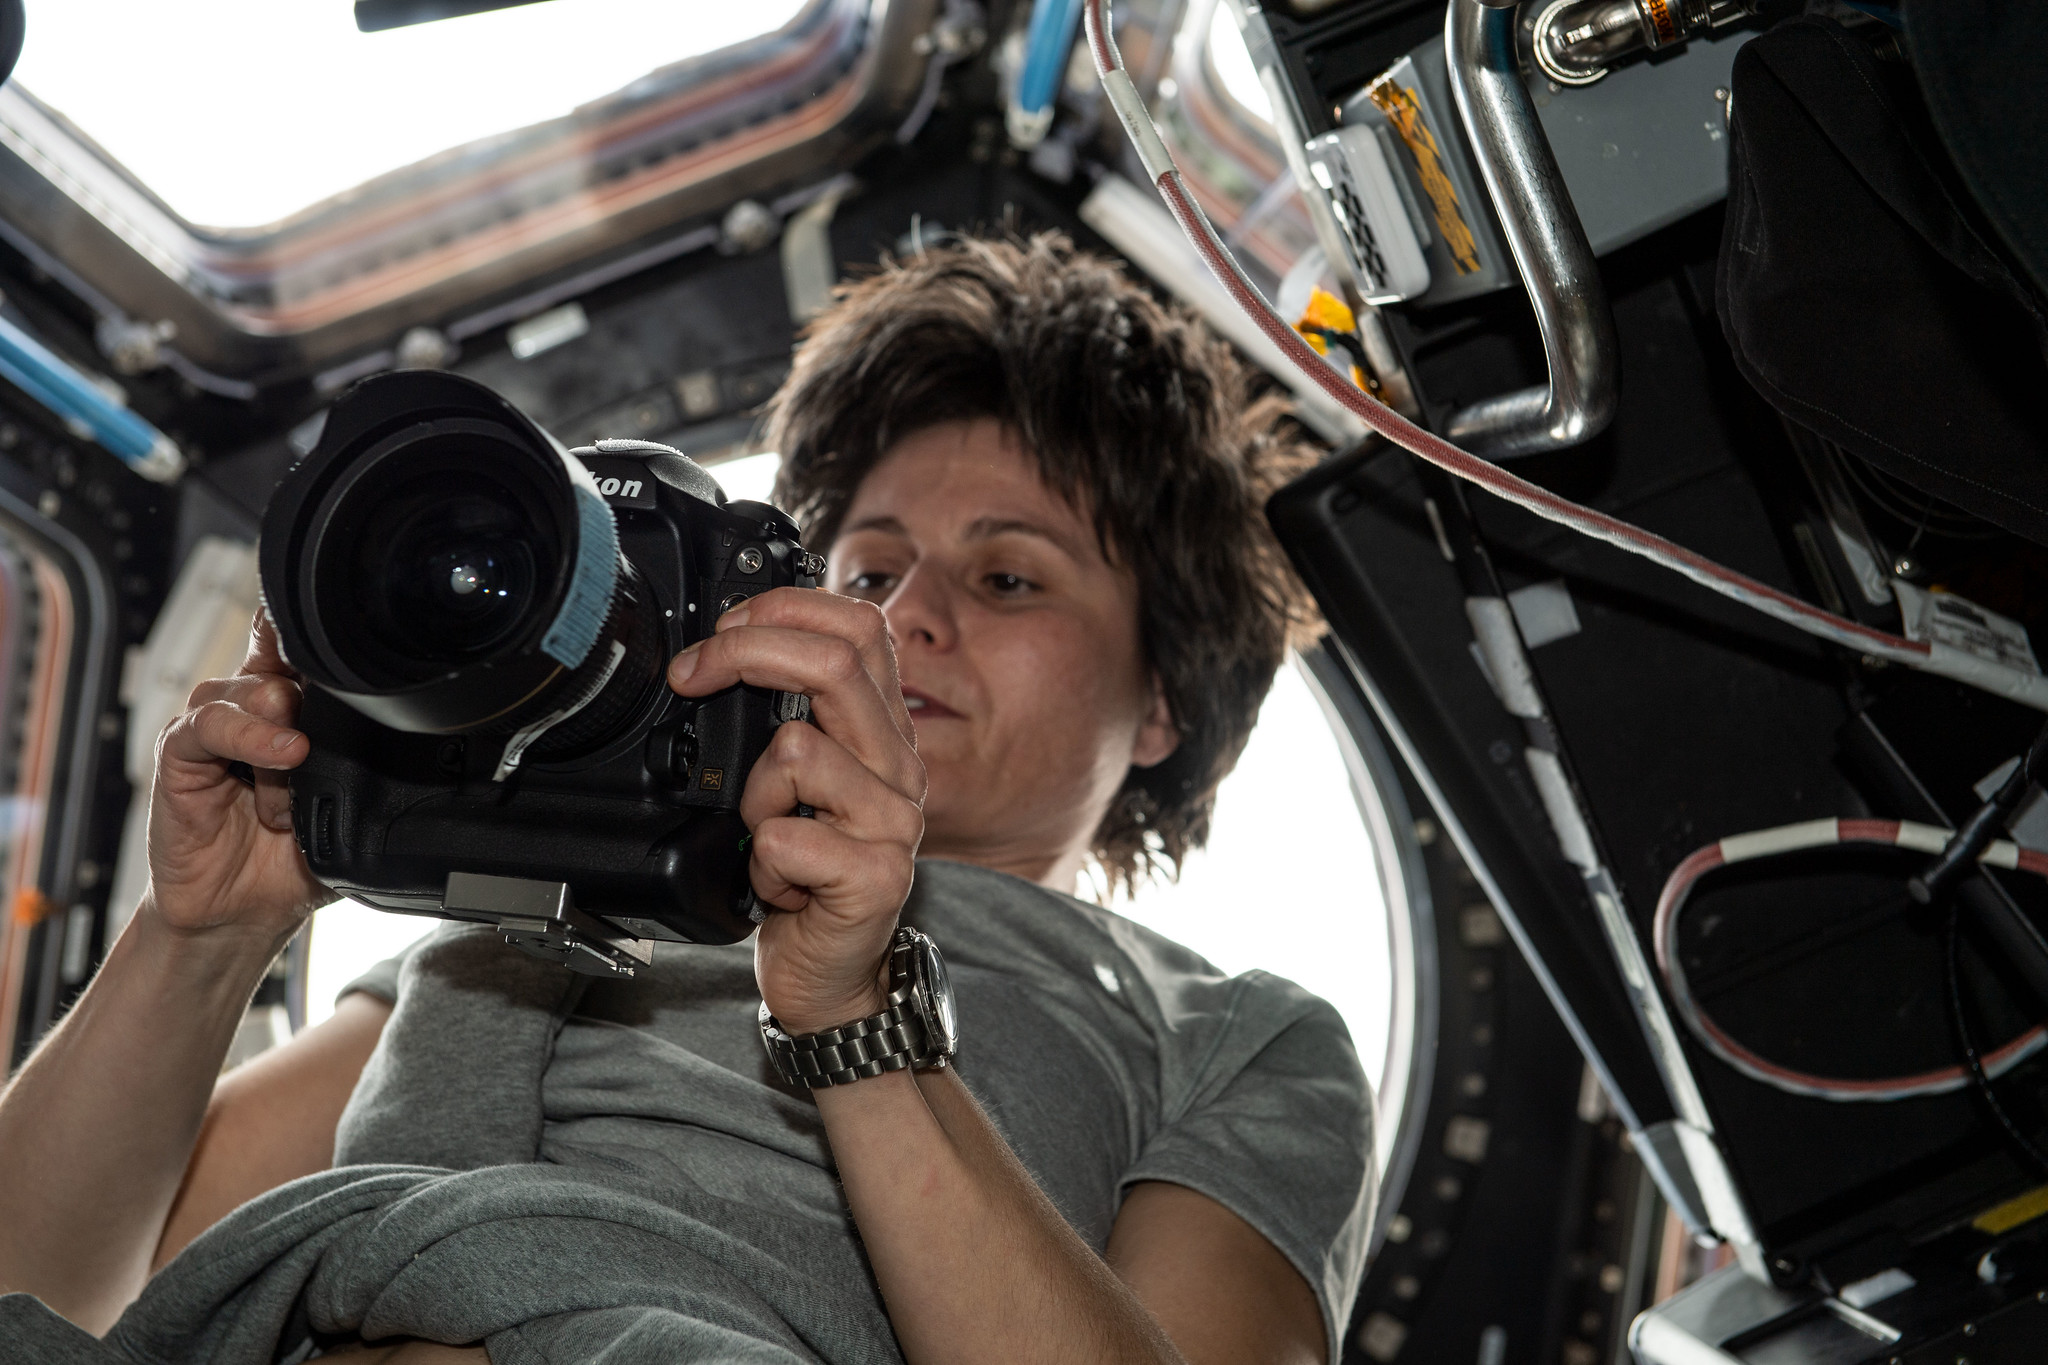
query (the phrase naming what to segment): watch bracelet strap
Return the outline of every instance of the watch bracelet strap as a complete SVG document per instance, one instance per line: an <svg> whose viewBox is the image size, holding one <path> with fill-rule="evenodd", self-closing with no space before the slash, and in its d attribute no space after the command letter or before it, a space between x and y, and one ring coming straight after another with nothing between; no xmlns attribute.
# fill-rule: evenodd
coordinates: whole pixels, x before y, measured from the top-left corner
<svg viewBox="0 0 2048 1365"><path fill-rule="evenodd" d="M791 1036L776 1023L771 1049L778 1071L792 1082L813 1089L848 1083L921 1065L943 1066L945 1058L925 1059L930 1046L925 1026L911 1006L908 988L892 992L889 1009L848 1024L810 1034Z"/></svg>

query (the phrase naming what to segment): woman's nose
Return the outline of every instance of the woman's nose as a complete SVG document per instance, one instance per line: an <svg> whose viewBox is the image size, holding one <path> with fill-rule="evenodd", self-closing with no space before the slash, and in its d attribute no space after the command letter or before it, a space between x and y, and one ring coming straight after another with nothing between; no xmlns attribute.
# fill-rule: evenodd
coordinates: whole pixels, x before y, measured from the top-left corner
<svg viewBox="0 0 2048 1365"><path fill-rule="evenodd" d="M883 606L891 632L901 648L915 640L927 647L943 650L952 648L957 640L957 626L954 615L954 605L944 577L922 562L907 571Z"/></svg>

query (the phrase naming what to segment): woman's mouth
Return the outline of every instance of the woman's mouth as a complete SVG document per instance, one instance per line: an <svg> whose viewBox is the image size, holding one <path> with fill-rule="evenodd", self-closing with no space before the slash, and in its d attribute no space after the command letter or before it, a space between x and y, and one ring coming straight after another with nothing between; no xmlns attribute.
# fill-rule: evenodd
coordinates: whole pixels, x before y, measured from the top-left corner
<svg viewBox="0 0 2048 1365"><path fill-rule="evenodd" d="M903 687L902 692L906 708L914 721L941 718L961 718L960 713L915 688Z"/></svg>

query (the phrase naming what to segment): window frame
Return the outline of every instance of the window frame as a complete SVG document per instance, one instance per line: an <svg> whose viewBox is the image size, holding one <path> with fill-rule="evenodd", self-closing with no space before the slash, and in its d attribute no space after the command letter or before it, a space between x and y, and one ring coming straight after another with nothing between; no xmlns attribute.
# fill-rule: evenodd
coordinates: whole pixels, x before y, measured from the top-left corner
<svg viewBox="0 0 2048 1365"><path fill-rule="evenodd" d="M0 236L113 321L137 318L174 324L168 363L200 387L244 398L272 383L390 362L390 349L409 326L436 324L454 339L479 312L502 324L493 308L592 262L625 259L634 269L717 242L715 216L739 198L777 193L832 172L893 126L922 84L925 64L913 41L928 28L939 0L811 0L787 25L756 38L673 64L560 118L460 147L372 180L265 229L218 232L190 225L64 117L12 83L0 87Z"/></svg>
<svg viewBox="0 0 2048 1365"><path fill-rule="evenodd" d="M48 762L32 779L41 789L40 825L27 858L9 857L0 868L6 901L0 931L0 1058L11 1072L89 977L91 967L75 981L65 981L62 966L72 910L81 908L91 915L89 948L97 949L106 923L104 906L93 905L92 891L104 878L81 878L103 776L100 770L104 744L96 718L111 711L118 683L115 596L102 556L60 520L62 499L36 487L36 476L10 461L0 461L0 531L30 562L47 611L53 604L65 614L67 633L53 676L30 678L45 699L24 721L48 726L40 737ZM30 889L39 894L44 911L32 925L21 923L14 912L17 895Z"/></svg>

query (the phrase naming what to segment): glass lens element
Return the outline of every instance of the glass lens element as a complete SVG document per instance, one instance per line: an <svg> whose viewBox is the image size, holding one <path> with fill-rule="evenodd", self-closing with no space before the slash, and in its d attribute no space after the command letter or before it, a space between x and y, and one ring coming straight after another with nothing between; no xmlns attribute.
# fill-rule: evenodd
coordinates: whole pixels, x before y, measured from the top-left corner
<svg viewBox="0 0 2048 1365"><path fill-rule="evenodd" d="M452 667L487 654L525 625L536 598L541 536L521 502L503 489L481 479L441 479L430 489L416 485L387 500L372 517L368 535L358 549L358 583L365 615L386 647L423 663Z"/></svg>

